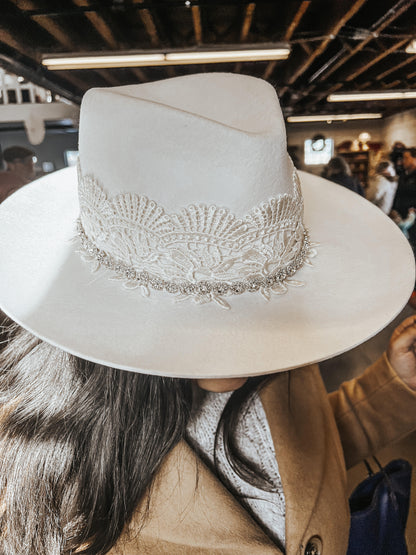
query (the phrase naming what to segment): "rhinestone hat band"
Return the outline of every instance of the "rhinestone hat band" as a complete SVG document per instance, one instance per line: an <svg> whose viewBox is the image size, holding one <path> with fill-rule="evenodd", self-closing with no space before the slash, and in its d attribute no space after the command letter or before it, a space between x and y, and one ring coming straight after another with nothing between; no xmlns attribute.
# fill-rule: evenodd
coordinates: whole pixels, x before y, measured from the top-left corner
<svg viewBox="0 0 416 555"><path fill-rule="evenodd" d="M240 218L227 208L213 205L193 204L171 213L155 201L135 193L108 194L93 176L83 176L79 165L79 188L80 214L77 225L81 257L91 265L93 271L102 268L110 273L110 279L120 280L127 289L139 289L144 296L149 296L151 290L168 292L176 300L189 299L200 304L213 301L225 309L231 308L225 297L258 292L268 301L272 294L281 295L287 291L287 286L301 286L305 283L290 278L305 264L311 264L310 259L317 253L303 224L303 202L297 172L293 169L292 194L285 193L255 206Z"/></svg>
<svg viewBox="0 0 416 555"><path fill-rule="evenodd" d="M212 293L219 295L237 295L247 292L257 292L263 289L273 288L277 285L282 285L302 267L311 250L308 231L304 230L303 244L299 255L288 265L265 277L259 276L254 276L244 280L226 282L202 280L195 283L187 281L164 280L143 270L139 271L132 267L127 266L96 246L87 236L79 219L77 223L77 230L81 243L82 253L88 258L96 261L104 267L113 271L122 279L127 280L128 288L132 289L140 286L149 287L158 291L165 291L172 294L193 295L208 295Z"/></svg>

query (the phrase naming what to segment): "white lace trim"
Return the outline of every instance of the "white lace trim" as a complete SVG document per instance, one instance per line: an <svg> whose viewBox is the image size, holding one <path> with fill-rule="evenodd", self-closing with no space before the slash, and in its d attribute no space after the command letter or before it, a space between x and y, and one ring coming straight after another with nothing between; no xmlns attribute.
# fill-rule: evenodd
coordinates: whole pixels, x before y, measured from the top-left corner
<svg viewBox="0 0 416 555"><path fill-rule="evenodd" d="M78 221L78 232L81 242L81 252L84 260L91 262L93 271L103 267L111 271L114 279L121 279L126 289L140 288L143 295L149 296L150 288L174 294L176 300L191 299L199 303L214 301L224 308L231 308L223 296L259 291L268 301L271 293L281 294L287 292L287 285L300 286L304 283L289 278L305 263L309 263L316 252L303 225L303 204L297 173L293 172L293 195L285 194L257 205L244 217L238 218L229 209L212 205L194 204L170 214L160 205L144 196L132 193L123 193L109 197L93 176L83 176L79 166L79 185L80 217Z"/></svg>

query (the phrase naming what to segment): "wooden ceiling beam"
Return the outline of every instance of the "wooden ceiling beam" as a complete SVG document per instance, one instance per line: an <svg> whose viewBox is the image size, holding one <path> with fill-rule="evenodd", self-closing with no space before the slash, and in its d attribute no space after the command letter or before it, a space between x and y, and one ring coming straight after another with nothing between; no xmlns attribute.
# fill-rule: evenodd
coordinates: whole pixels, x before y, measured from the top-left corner
<svg viewBox="0 0 416 555"><path fill-rule="evenodd" d="M139 11L139 15L141 19L147 33L153 46L161 46L161 42L153 16L148 8L141 8ZM166 74L170 77L176 77L176 72L172 66L166 66ZM146 0L132 0L132 4L144 4Z"/></svg>
<svg viewBox="0 0 416 555"><path fill-rule="evenodd" d="M33 50L29 52L29 49L22 46L21 42L17 41L11 33L5 29L0 29L0 43L3 43L12 48L18 52L32 59L35 53Z"/></svg>
<svg viewBox="0 0 416 555"><path fill-rule="evenodd" d="M45 30L58 41L61 45L70 50L74 48L74 44L71 38L67 34L54 20L47 16L37 16L35 20L36 24L43 28ZM31 0L9 0L16 5L19 10L36 10L37 8L36 4Z"/></svg>
<svg viewBox="0 0 416 555"><path fill-rule="evenodd" d="M36 55L35 51L24 46L13 37L9 31L2 29L0 32L0 42L13 49L29 59L35 60ZM85 91L85 83L81 80L65 72L62 76L63 79L75 86L78 90Z"/></svg>
<svg viewBox="0 0 416 555"><path fill-rule="evenodd" d="M148 80L148 78L145 72L140 68L129 68L129 69L136 77L140 82L147 82Z"/></svg>
<svg viewBox="0 0 416 555"><path fill-rule="evenodd" d="M289 42L292 36L299 24L306 11L311 4L311 0L303 0L298 9L292 21L288 27L284 36L284 41ZM267 80L271 75L276 67L277 61L269 62L263 75L263 79Z"/></svg>
<svg viewBox="0 0 416 555"><path fill-rule="evenodd" d="M95 11L86 11L84 14L107 45L114 50L118 50L119 46L112 30L105 20ZM120 81L112 75L109 71L102 70L97 72L110 84L114 86L120 85ZM143 82L148 80L144 71L140 69L136 72L133 67L128 70L137 78L137 77ZM91 4L90 0L72 0L75 5L79 7L87 7Z"/></svg>
<svg viewBox="0 0 416 555"><path fill-rule="evenodd" d="M161 43L153 17L149 9L145 8L140 8L139 13L140 17L153 46L160 46ZM145 0L137 0L132 4L143 4Z"/></svg>
<svg viewBox="0 0 416 555"><path fill-rule="evenodd" d="M246 6L245 11L243 22L240 34L240 43L244 43L247 40L252 22L256 5L256 3L252 2ZM242 65L242 62L235 63L234 72L240 73Z"/></svg>
<svg viewBox="0 0 416 555"><path fill-rule="evenodd" d="M193 25L195 36L195 40L197 45L200 45L203 41L202 31L201 16L200 10L199 6L192 6L192 13Z"/></svg>
<svg viewBox="0 0 416 555"><path fill-rule="evenodd" d="M313 50L312 49L306 41L302 41L299 43L300 45L309 57L311 55Z"/></svg>
<svg viewBox="0 0 416 555"><path fill-rule="evenodd" d="M357 85L356 89L359 90L363 90L367 89L373 85L373 82L371 81L367 81L358 85Z"/></svg>
<svg viewBox="0 0 416 555"><path fill-rule="evenodd" d="M58 23L48 16L36 17L36 24L43 28L45 30L61 45L70 50L76 49L76 45L68 34L61 27ZM34 10L38 6L31 0L9 0L12 2L20 9L29 10ZM96 70L99 75L108 83L114 85L120 85L119 81L115 79L111 73L106 70ZM71 76L67 77L68 72L65 72L65 78L71 82ZM87 87L83 84L83 91Z"/></svg>
<svg viewBox="0 0 416 555"><path fill-rule="evenodd" d="M315 105L324 98L340 89L342 87L342 83L337 83L328 89L318 94L313 96L313 100L307 103L304 107L305 110L309 109L311 106Z"/></svg>
<svg viewBox="0 0 416 555"><path fill-rule="evenodd" d="M112 72L106 69L95 69L96 73L100 75L109 85L114 86L120 86L121 83L120 83L119 79L116 78Z"/></svg>
<svg viewBox="0 0 416 555"><path fill-rule="evenodd" d="M311 0L303 0L300 5L292 21L287 29L285 34L283 40L289 42L300 22L305 13L311 4Z"/></svg>
<svg viewBox="0 0 416 555"><path fill-rule="evenodd" d="M290 89L289 88L288 86L284 86L279 89L278 90L278 96L280 100L281 101L286 92ZM291 103L288 104L291 105Z"/></svg>
<svg viewBox="0 0 416 555"><path fill-rule="evenodd" d="M409 42L408 38L400 41L374 58L369 62L365 64L346 77L344 81L350 82L373 66L374 65L383 59L403 46Z"/></svg>
<svg viewBox="0 0 416 555"><path fill-rule="evenodd" d="M256 2L251 2L246 6L244 18L241 30L240 37L240 42L244 42L247 40L248 36L251 26L256 6Z"/></svg>
<svg viewBox="0 0 416 555"><path fill-rule="evenodd" d="M354 48L347 52L347 50L343 57L339 59L337 63L325 71L321 73L319 81L326 79L366 46L370 42L376 37L389 25L406 11L416 0L400 0L388 13L387 18L385 15L370 27L369 31L369 35Z"/></svg>
<svg viewBox="0 0 416 555"><path fill-rule="evenodd" d="M396 65L392 67L376 76L376 80L381 80L392 73L393 73L405 66L411 63L416 61L416 56L413 56Z"/></svg>
<svg viewBox="0 0 416 555"><path fill-rule="evenodd" d="M393 81L388 83L383 82L381 86L382 89L385 90L387 89L388 90L398 86L400 83L401 85L401 80L399 79L397 79Z"/></svg>
<svg viewBox="0 0 416 555"><path fill-rule="evenodd" d="M289 80L289 84L293 84L310 66L316 58L320 56L324 52L328 45L338 34L342 28L360 9L367 0L355 0L355 1L348 11L336 22L328 32L328 35L315 50L296 71L292 75Z"/></svg>
<svg viewBox="0 0 416 555"><path fill-rule="evenodd" d="M88 86L85 82L85 81L80 78L75 76L72 71L57 71L53 73L55 73L61 76L62 79L64 79L75 86L84 93L88 88Z"/></svg>
<svg viewBox="0 0 416 555"><path fill-rule="evenodd" d="M110 27L102 17L95 11L87 11L83 13L88 20L89 20L98 33L109 47L115 50L119 47L118 43ZM71 0L75 5L79 7L88 7L90 4L90 0Z"/></svg>

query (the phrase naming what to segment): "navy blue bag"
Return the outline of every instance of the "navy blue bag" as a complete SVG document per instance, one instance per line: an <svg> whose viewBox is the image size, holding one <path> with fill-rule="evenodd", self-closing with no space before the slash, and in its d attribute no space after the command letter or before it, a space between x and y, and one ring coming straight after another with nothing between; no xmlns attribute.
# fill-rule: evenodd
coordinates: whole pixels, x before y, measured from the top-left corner
<svg viewBox="0 0 416 555"><path fill-rule="evenodd" d="M375 474L366 460L365 463L369 472L369 476L357 486L351 495L349 500L351 515L351 525L349 543L347 555L408 555L405 537L405 530L409 510L411 475L412 468L409 462L399 459L394 460L384 467L373 457L380 469Z"/></svg>

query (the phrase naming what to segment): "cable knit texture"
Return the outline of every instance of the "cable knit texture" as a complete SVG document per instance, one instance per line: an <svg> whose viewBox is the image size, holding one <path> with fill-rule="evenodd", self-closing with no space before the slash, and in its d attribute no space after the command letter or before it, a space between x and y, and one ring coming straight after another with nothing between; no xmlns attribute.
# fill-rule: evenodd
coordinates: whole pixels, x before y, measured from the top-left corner
<svg viewBox="0 0 416 555"><path fill-rule="evenodd" d="M285 501L282 484L270 430L260 397L256 394L246 409L242 411L236 432L237 444L243 455L257 466L260 473L270 478L275 487L275 491L267 492L249 484L240 478L233 470L226 457L221 434L219 438L216 456L216 465L214 469L215 435L222 412L232 392L222 393L206 392L201 402L197 407L188 424L188 440L204 461L219 477L236 498L248 508L255 519L259 522L278 545L285 547Z"/></svg>

